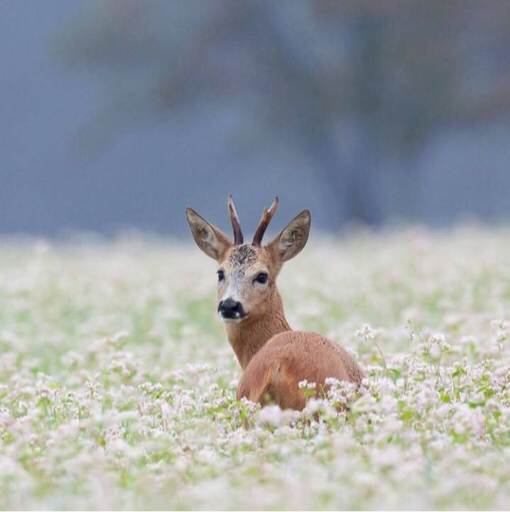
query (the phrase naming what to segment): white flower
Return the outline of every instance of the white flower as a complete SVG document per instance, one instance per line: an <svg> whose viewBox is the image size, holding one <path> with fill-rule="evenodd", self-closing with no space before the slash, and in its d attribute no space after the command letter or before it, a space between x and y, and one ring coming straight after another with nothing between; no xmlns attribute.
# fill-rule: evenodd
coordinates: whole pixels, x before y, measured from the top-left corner
<svg viewBox="0 0 510 512"><path fill-rule="evenodd" d="M366 341L369 341L374 339L374 333L372 329L368 324L364 324L362 328L360 330L356 331L356 336L360 338L362 338Z"/></svg>
<svg viewBox="0 0 510 512"><path fill-rule="evenodd" d="M282 411L278 405L267 405L260 410L258 417L259 421L263 423L266 423L272 426L279 426L283 418Z"/></svg>

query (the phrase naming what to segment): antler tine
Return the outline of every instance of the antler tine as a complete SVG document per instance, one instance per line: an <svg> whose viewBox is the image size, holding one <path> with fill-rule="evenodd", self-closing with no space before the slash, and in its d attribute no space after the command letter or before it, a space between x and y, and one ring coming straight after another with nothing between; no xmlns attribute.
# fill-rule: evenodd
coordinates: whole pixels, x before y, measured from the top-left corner
<svg viewBox="0 0 510 512"><path fill-rule="evenodd" d="M279 201L278 197L275 197L274 201L269 209L264 208L261 220L255 232L252 244L255 246L260 247L261 245L262 239L269 224L275 214L278 207Z"/></svg>
<svg viewBox="0 0 510 512"><path fill-rule="evenodd" d="M228 207L231 220L233 228L234 236L234 244L239 245L243 244L244 239L239 220L233 201L232 194L228 194Z"/></svg>

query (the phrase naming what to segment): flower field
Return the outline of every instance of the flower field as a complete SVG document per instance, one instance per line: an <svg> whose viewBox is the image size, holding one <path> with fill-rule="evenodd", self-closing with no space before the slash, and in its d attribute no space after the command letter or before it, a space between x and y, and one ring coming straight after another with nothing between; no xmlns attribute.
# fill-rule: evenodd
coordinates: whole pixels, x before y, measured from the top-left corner
<svg viewBox="0 0 510 512"><path fill-rule="evenodd" d="M0 508L59 509L74 508L238 509L408 509L510 509L510 228L472 226L441 233L412 228L328 238L313 233L307 249L283 268L279 281L289 323L296 329L316 330L337 341L354 353L367 376L360 391L335 382L326 400L311 400L302 414L235 401L235 391L241 371L215 313L216 265L190 243L138 236L104 242L77 240L53 245L43 241L3 239L0 243Z"/></svg>

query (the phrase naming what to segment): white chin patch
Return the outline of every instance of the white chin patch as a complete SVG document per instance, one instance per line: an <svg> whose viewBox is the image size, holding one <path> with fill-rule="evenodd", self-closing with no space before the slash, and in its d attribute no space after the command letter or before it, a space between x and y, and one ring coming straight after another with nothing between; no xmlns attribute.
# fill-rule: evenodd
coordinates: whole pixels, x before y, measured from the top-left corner
<svg viewBox="0 0 510 512"><path fill-rule="evenodd" d="M233 323L233 324L241 322L245 317L246 315L242 317L239 315L238 315L235 317L234 318L224 317L220 314L219 315L220 319L225 323Z"/></svg>
<svg viewBox="0 0 510 512"><path fill-rule="evenodd" d="M235 324L240 323L242 319L240 318L227 318L221 317L221 320L225 323Z"/></svg>

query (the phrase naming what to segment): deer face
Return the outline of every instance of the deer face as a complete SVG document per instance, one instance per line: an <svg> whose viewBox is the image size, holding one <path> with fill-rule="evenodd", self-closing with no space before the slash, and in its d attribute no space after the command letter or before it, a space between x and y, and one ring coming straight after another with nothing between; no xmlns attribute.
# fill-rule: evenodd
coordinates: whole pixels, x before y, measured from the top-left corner
<svg viewBox="0 0 510 512"><path fill-rule="evenodd" d="M271 302L268 300L275 287L276 278L284 262L296 256L305 246L308 238L311 218L308 209L302 212L269 244L262 246L261 242L265 231L278 206L277 198L269 210L265 209L260 223L251 244L245 244L236 212L231 198L229 195L229 209L234 231L234 243L218 228L206 221L190 208L185 212L195 241L201 250L219 263L217 272L218 286L218 313L221 319L226 322L238 323L259 318L265 314Z"/></svg>
<svg viewBox="0 0 510 512"><path fill-rule="evenodd" d="M253 245L245 244L231 247L219 265L218 272L218 312L223 321L230 322L239 322L249 317L253 318L265 312L265 306L275 280L277 272L277 267L266 249L254 247Z"/></svg>

